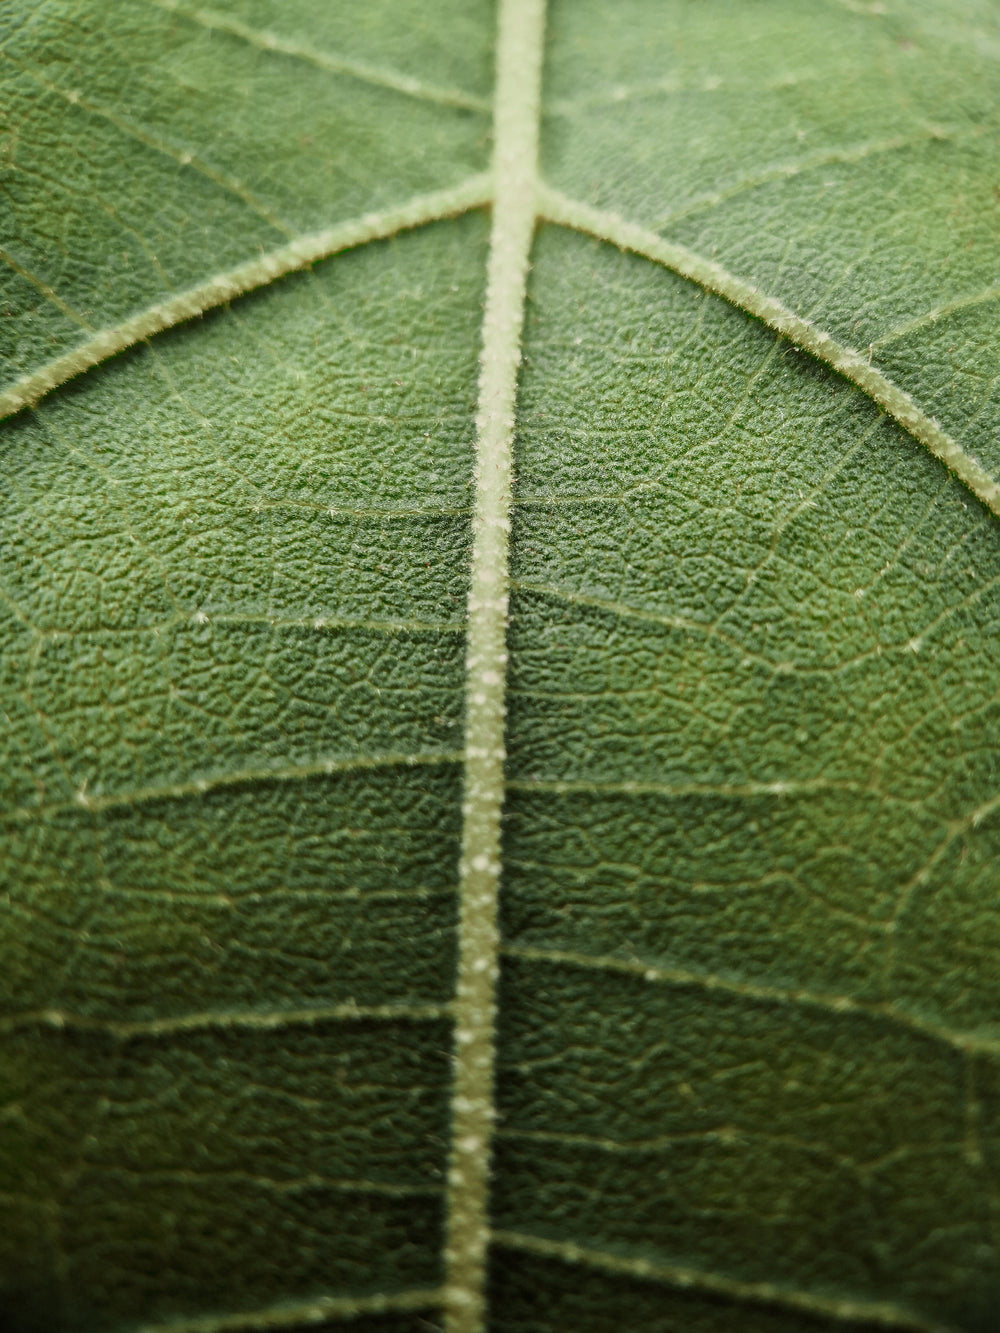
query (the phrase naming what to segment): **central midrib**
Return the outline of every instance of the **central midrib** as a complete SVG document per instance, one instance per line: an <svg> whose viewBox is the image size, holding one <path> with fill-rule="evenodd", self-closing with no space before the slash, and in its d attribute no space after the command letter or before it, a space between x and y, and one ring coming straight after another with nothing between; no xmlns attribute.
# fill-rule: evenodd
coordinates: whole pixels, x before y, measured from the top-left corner
<svg viewBox="0 0 1000 1333"><path fill-rule="evenodd" d="M503 791L508 563L515 402L530 246L536 222L537 170L545 0L500 0L494 114L493 211L482 341L477 417L476 492L467 623L465 765L462 850L459 881L459 936L445 1266L445 1322L447 1333L481 1333L486 1321L485 1277L489 1239L489 1177L493 1120L495 997L499 955L497 905L500 870L500 821Z"/></svg>

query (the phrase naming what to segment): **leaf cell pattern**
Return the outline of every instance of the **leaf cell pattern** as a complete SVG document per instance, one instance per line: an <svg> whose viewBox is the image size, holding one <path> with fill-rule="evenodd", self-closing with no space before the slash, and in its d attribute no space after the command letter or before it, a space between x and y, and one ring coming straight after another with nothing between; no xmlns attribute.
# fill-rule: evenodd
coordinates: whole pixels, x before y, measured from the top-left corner
<svg viewBox="0 0 1000 1333"><path fill-rule="evenodd" d="M91 15L58 0L1 16L4 321L2 552L3 847L0 868L0 1327L12 1333L194 1333L311 1327L373 1333L605 1333L605 1329L985 1331L1000 1310L1000 991L995 903L1000 846L1000 455L997 451L995 7L978 0L754 5L520 0L388 6L118 0Z"/></svg>

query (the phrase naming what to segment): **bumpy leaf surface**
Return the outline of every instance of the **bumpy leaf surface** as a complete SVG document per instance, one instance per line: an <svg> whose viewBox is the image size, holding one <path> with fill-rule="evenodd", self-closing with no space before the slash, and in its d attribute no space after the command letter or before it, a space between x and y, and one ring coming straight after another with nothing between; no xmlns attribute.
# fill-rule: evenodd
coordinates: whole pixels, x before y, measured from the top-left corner
<svg viewBox="0 0 1000 1333"><path fill-rule="evenodd" d="M550 1L545 24L534 235L519 344L507 651L485 669L507 686L493 1142L460 1143L453 1073L462 898L464 720L479 698L464 657L477 487L490 466L476 381L493 286L503 283L504 163L490 182L497 13L465 0L236 0L211 10L181 0L15 3L0 13L2 311L0 1033L0 1330L11 1333L347 1328L362 1333L489 1327L494 1333L986 1331L1000 1322L1000 489L999 14L991 0ZM449 1276L449 1156L492 1153L485 1314L465 1317ZM509 26L536 0L504 0Z"/></svg>

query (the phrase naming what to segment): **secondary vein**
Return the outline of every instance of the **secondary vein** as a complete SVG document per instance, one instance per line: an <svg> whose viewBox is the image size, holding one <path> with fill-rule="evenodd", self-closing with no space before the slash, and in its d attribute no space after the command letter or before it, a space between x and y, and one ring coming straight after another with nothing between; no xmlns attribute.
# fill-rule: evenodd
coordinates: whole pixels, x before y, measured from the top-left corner
<svg viewBox="0 0 1000 1333"><path fill-rule="evenodd" d="M468 613L466 679L466 762L459 895L459 955L455 1011L455 1043L446 1258L446 1333L480 1333L484 1327L490 1150L493 1116L495 989L498 966L497 898L500 872L500 820L503 792L508 562L515 401L530 247L536 220L536 178L545 0L500 0L495 101L494 202L481 357L477 422L476 497Z"/></svg>
<svg viewBox="0 0 1000 1333"><path fill-rule="evenodd" d="M302 237L135 314L118 325L100 332L71 350L15 382L0 397L0 420L36 403L49 392L96 365L161 332L202 315L242 295L337 253L485 205L490 199L490 177L481 173L449 188L423 194L381 212L367 214Z"/></svg>
<svg viewBox="0 0 1000 1333"><path fill-rule="evenodd" d="M901 389L870 363L868 355L837 343L832 337L750 283L729 272L719 264L618 215L600 210L551 188L539 186L539 216L552 223L585 233L659 264L717 294L757 318L793 343L853 382L965 484L996 516L1000 517L1000 484Z"/></svg>
<svg viewBox="0 0 1000 1333"><path fill-rule="evenodd" d="M258 30L227 13L204 7L190 7L177 0L154 0L155 4L211 31L220 31L241 39L258 49L298 59L325 71L345 75L376 87L385 88L417 99L465 110L490 111L490 105L488 101L456 88L435 87L397 70L373 65L368 62L333 53L321 51L268 30Z"/></svg>
<svg viewBox="0 0 1000 1333"><path fill-rule="evenodd" d="M843 1299L789 1288L775 1283L744 1281L702 1269L655 1261L512 1231L496 1231L493 1238L500 1247L604 1272L660 1282L676 1289L705 1293L743 1303L822 1317L848 1325L857 1323L914 1333L952 1333L946 1326L927 1322L909 1311L886 1302Z"/></svg>
<svg viewBox="0 0 1000 1333"><path fill-rule="evenodd" d="M164 1323L142 1324L137 1333L262 1333L267 1330L283 1333L292 1328L314 1328L322 1321L344 1320L351 1321L362 1315L430 1311L440 1304L440 1292L436 1289L412 1289L394 1293L340 1297L321 1296L298 1304L283 1304L246 1311L181 1318Z"/></svg>

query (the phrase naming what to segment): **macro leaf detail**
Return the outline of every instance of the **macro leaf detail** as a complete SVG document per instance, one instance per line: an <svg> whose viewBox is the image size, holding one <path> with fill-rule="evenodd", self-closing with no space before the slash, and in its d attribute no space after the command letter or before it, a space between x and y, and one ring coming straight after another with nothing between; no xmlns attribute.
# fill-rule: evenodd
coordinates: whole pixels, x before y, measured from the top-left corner
<svg viewBox="0 0 1000 1333"><path fill-rule="evenodd" d="M1000 927L1000 637L997 10L981 0L598 4L595 0L343 4L118 0L93 12L56 0L0 16L3 338L0 979L0 1328L6 1333L192 1333L313 1327L369 1333L560 1333L869 1330L982 1333L1000 1311Z"/></svg>

